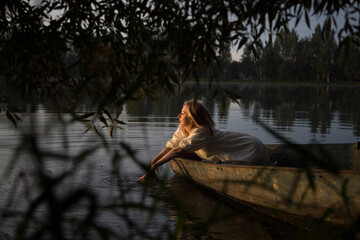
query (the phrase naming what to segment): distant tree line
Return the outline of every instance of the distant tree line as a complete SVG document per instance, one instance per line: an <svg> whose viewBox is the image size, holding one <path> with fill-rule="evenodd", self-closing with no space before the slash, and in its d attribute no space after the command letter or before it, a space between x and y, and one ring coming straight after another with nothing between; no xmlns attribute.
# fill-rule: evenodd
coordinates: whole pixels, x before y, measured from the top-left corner
<svg viewBox="0 0 360 240"><path fill-rule="evenodd" d="M295 30L287 31L280 31L274 41L268 41L264 43L260 41L254 52L253 46L246 45L242 57L240 61L231 61L230 49L220 56L220 64L213 64L204 74L206 79L212 77L220 80L225 79L243 79L265 81L307 81L322 82L351 81L360 81L360 41L358 36L354 36L346 40L346 44L338 44L335 38L335 31L331 30L326 36L319 25L317 25L314 32L311 36L300 38Z"/></svg>

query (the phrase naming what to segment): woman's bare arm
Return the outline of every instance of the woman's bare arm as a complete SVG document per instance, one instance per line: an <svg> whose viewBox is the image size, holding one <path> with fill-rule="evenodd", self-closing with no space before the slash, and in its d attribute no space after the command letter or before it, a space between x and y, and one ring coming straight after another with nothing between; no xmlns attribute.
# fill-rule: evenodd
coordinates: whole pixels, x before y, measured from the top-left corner
<svg viewBox="0 0 360 240"><path fill-rule="evenodd" d="M155 162L151 164L151 170L153 171L158 167L166 163L176 157L179 157L186 153L184 149L178 146L172 149L164 155L158 160Z"/></svg>
<svg viewBox="0 0 360 240"><path fill-rule="evenodd" d="M149 176L152 176L155 170L160 166L166 163L176 157L179 157L185 154L186 153L184 149L180 147L176 147L172 149L168 148L163 149L153 160L152 159L150 171L138 179L140 182L144 180Z"/></svg>
<svg viewBox="0 0 360 240"><path fill-rule="evenodd" d="M152 165L156 163L158 161L165 155L170 151L171 151L171 148L165 147L167 148L164 148L153 160L152 158L151 165Z"/></svg>

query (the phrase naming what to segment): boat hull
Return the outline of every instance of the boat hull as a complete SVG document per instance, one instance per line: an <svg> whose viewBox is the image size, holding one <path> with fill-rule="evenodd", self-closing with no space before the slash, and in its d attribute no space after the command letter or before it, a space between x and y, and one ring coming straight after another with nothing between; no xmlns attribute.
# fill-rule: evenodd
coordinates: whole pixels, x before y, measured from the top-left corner
<svg viewBox="0 0 360 240"><path fill-rule="evenodd" d="M231 165L223 164L214 164L201 161L196 161L180 158L170 161L170 166L177 175L187 178L199 184L215 191L229 198L263 208L290 214L297 217L309 216L315 218L322 218L329 222L339 225L346 225L351 223L360 216L360 171L343 170L333 173L326 170L318 169L307 169L284 167L256 166Z"/></svg>

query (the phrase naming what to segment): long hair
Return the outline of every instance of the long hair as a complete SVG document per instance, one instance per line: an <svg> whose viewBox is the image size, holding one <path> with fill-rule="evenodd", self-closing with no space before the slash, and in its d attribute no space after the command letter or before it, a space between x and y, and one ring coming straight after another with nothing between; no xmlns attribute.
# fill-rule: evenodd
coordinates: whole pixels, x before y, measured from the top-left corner
<svg viewBox="0 0 360 240"><path fill-rule="evenodd" d="M190 101L186 101L183 106L186 106L187 111L189 116L193 122L196 127L201 128L213 135L214 133L214 128L215 124L211 116L211 115L204 105L198 102Z"/></svg>

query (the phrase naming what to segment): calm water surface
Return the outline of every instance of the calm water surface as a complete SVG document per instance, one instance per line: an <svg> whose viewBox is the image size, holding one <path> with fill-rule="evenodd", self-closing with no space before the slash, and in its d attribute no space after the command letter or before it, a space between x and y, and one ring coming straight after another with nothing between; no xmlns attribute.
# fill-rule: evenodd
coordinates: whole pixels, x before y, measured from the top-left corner
<svg viewBox="0 0 360 240"><path fill-rule="evenodd" d="M17 131L2 112L0 116L0 168L2 172L0 187L1 194L0 199L1 209L23 211L36 196L36 181L30 177L37 168L32 155L23 149L30 147L26 144L20 148L21 138L35 132L34 139L42 152L50 153L45 158L44 167L48 176L56 176L74 167L78 168L76 173L63 183L59 194L81 188L97 193L102 204L115 202L130 205L142 203L157 210L150 211L136 207L128 207L118 211L99 210L97 221L110 228L125 239L144 239L144 237L160 239L168 239L178 223L182 223L179 239L292 239L296 236L297 228L242 206L235 208L219 201L217 197L180 178L175 177L168 165L160 167L160 177L168 188L163 189L160 182L150 186L144 186L136 181L144 172L137 162L147 164L164 146L166 141L170 139L178 124L177 115L181 109L183 101L190 98L186 96L162 98L157 102L146 100L134 102L126 106L120 118L126 122L122 130L116 131L113 138L108 137L108 128L101 129L108 144L104 149L102 140L93 132L83 133L86 125L71 122L71 116L58 114L49 107L39 105L34 113L22 114L23 121L19 123ZM223 87L230 89L241 97L238 104L230 101L222 101L221 96L211 99L212 93L206 86L199 87L200 98L212 113L218 129L245 132L258 137L267 145L281 142L261 127L258 120L276 130L283 136L297 143L353 143L360 139L360 87L340 87L257 84L228 84ZM11 238L14 234L15 227L19 219L15 218L0 219L0 229L4 237ZM89 148L94 150L84 163L75 166L71 160L60 160L59 156L74 156ZM115 177L110 174L113 168L111 161L117 149L121 159L116 169L121 173ZM136 161L126 153L120 145L124 143L133 150ZM69 212L70 215L81 216L82 212L76 207ZM40 206L38 215L46 213L46 206ZM206 225L209 219L213 219L210 225ZM65 126L61 121L69 123Z"/></svg>

